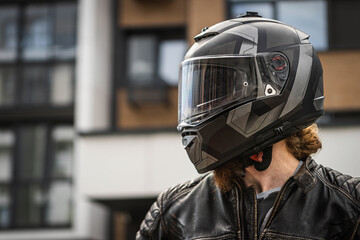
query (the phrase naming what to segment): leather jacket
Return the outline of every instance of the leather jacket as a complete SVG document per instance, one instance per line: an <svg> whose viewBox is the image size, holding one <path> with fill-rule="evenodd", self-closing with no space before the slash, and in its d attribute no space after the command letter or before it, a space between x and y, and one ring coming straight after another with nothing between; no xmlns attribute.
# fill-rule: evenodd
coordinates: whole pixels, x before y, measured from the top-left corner
<svg viewBox="0 0 360 240"><path fill-rule="evenodd" d="M264 229L259 236L257 222L257 208L256 193L254 187L245 187L241 182L236 182L233 190L227 193L223 193L216 187L212 172L197 179L171 188L160 195L147 214L137 234L136 239L169 239L173 240L180 239L199 240L252 239L360 239L360 178L353 178L317 164L309 157L296 174L285 183L277 195L271 214L265 225Z"/></svg>

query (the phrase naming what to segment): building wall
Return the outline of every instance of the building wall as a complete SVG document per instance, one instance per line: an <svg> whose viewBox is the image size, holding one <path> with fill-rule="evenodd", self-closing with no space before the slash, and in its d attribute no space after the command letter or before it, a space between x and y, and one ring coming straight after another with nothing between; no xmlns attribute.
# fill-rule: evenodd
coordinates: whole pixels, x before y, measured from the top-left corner
<svg viewBox="0 0 360 240"><path fill-rule="evenodd" d="M197 172L188 159L186 153L181 144L181 136L176 133L158 133L156 134L145 134L105 136L90 136L79 139L78 146L80 163L79 167L80 171L79 178L81 191L87 196L95 198L105 198L114 199L118 198L153 197L166 188L197 176Z"/></svg>
<svg viewBox="0 0 360 240"><path fill-rule="evenodd" d="M360 102L358 96L360 89L360 50L343 50L341 51L331 51L318 53L323 67L324 75L325 109L331 111L347 111L351 110L360 111Z"/></svg>

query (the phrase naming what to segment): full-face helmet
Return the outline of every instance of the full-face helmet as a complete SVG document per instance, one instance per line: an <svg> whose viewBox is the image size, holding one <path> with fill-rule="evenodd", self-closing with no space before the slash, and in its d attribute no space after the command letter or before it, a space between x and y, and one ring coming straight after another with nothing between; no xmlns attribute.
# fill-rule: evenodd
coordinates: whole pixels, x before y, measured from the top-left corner
<svg viewBox="0 0 360 240"><path fill-rule="evenodd" d="M182 141L190 159L199 173L203 173L233 159L246 158L262 151L276 142L314 123L318 117L323 114L323 92L322 69L319 59L312 45L309 41L309 35L295 28L275 20L262 18L255 13L249 13L238 18L225 21L205 29L194 38L195 42L186 55L180 67L179 89L178 130L182 132Z"/></svg>

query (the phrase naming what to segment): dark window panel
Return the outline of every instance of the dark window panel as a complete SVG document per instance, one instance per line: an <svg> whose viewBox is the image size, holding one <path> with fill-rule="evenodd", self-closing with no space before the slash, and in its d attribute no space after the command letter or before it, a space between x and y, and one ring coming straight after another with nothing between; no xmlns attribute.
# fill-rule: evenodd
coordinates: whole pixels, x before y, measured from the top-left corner
<svg viewBox="0 0 360 240"><path fill-rule="evenodd" d="M62 3L56 5L55 12L55 40L54 44L55 52L55 57L63 59L74 58L76 53L76 16L77 18L76 11L76 3Z"/></svg>
<svg viewBox="0 0 360 240"><path fill-rule="evenodd" d="M22 97L21 95L22 104L29 105L40 105L47 104L49 100L48 101L49 95L48 97L49 91L49 80L48 69L44 66L37 65L33 66L27 66L23 69L21 89L22 89Z"/></svg>
<svg viewBox="0 0 360 240"><path fill-rule="evenodd" d="M329 2L329 8L330 34L330 47L334 49L339 49L360 48L360 22L358 17L360 10L360 1L348 0L334 0Z"/></svg>
<svg viewBox="0 0 360 240"><path fill-rule="evenodd" d="M46 145L47 142L46 137L46 127L43 125L33 125L31 126L24 126L20 128L19 135L19 165L17 170L18 172L18 178L23 179L42 179L44 176L45 159Z"/></svg>
<svg viewBox="0 0 360 240"><path fill-rule="evenodd" d="M16 227L26 227L37 226L41 224L41 212L44 204L45 198L44 192L39 184L28 184L22 185L17 187L16 203L15 208L16 208L15 223Z"/></svg>
<svg viewBox="0 0 360 240"><path fill-rule="evenodd" d="M15 68L13 67L0 67L0 107L5 106L10 106L15 104L16 98L16 77Z"/></svg>

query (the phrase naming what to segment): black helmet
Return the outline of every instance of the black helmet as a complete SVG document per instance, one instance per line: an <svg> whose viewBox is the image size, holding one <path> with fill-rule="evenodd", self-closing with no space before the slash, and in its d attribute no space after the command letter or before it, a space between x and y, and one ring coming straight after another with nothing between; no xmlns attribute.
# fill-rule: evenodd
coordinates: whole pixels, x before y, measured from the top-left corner
<svg viewBox="0 0 360 240"><path fill-rule="evenodd" d="M255 13L249 13L238 18L222 22L204 30L195 37L195 42L186 55L180 69L179 89L178 130L182 132L183 144L192 162L199 173L204 173L232 159L245 158L262 151L276 142L314 123L323 113L323 92L322 69L321 64L315 51L309 40L309 35L297 29L285 24L274 20L262 18Z"/></svg>

